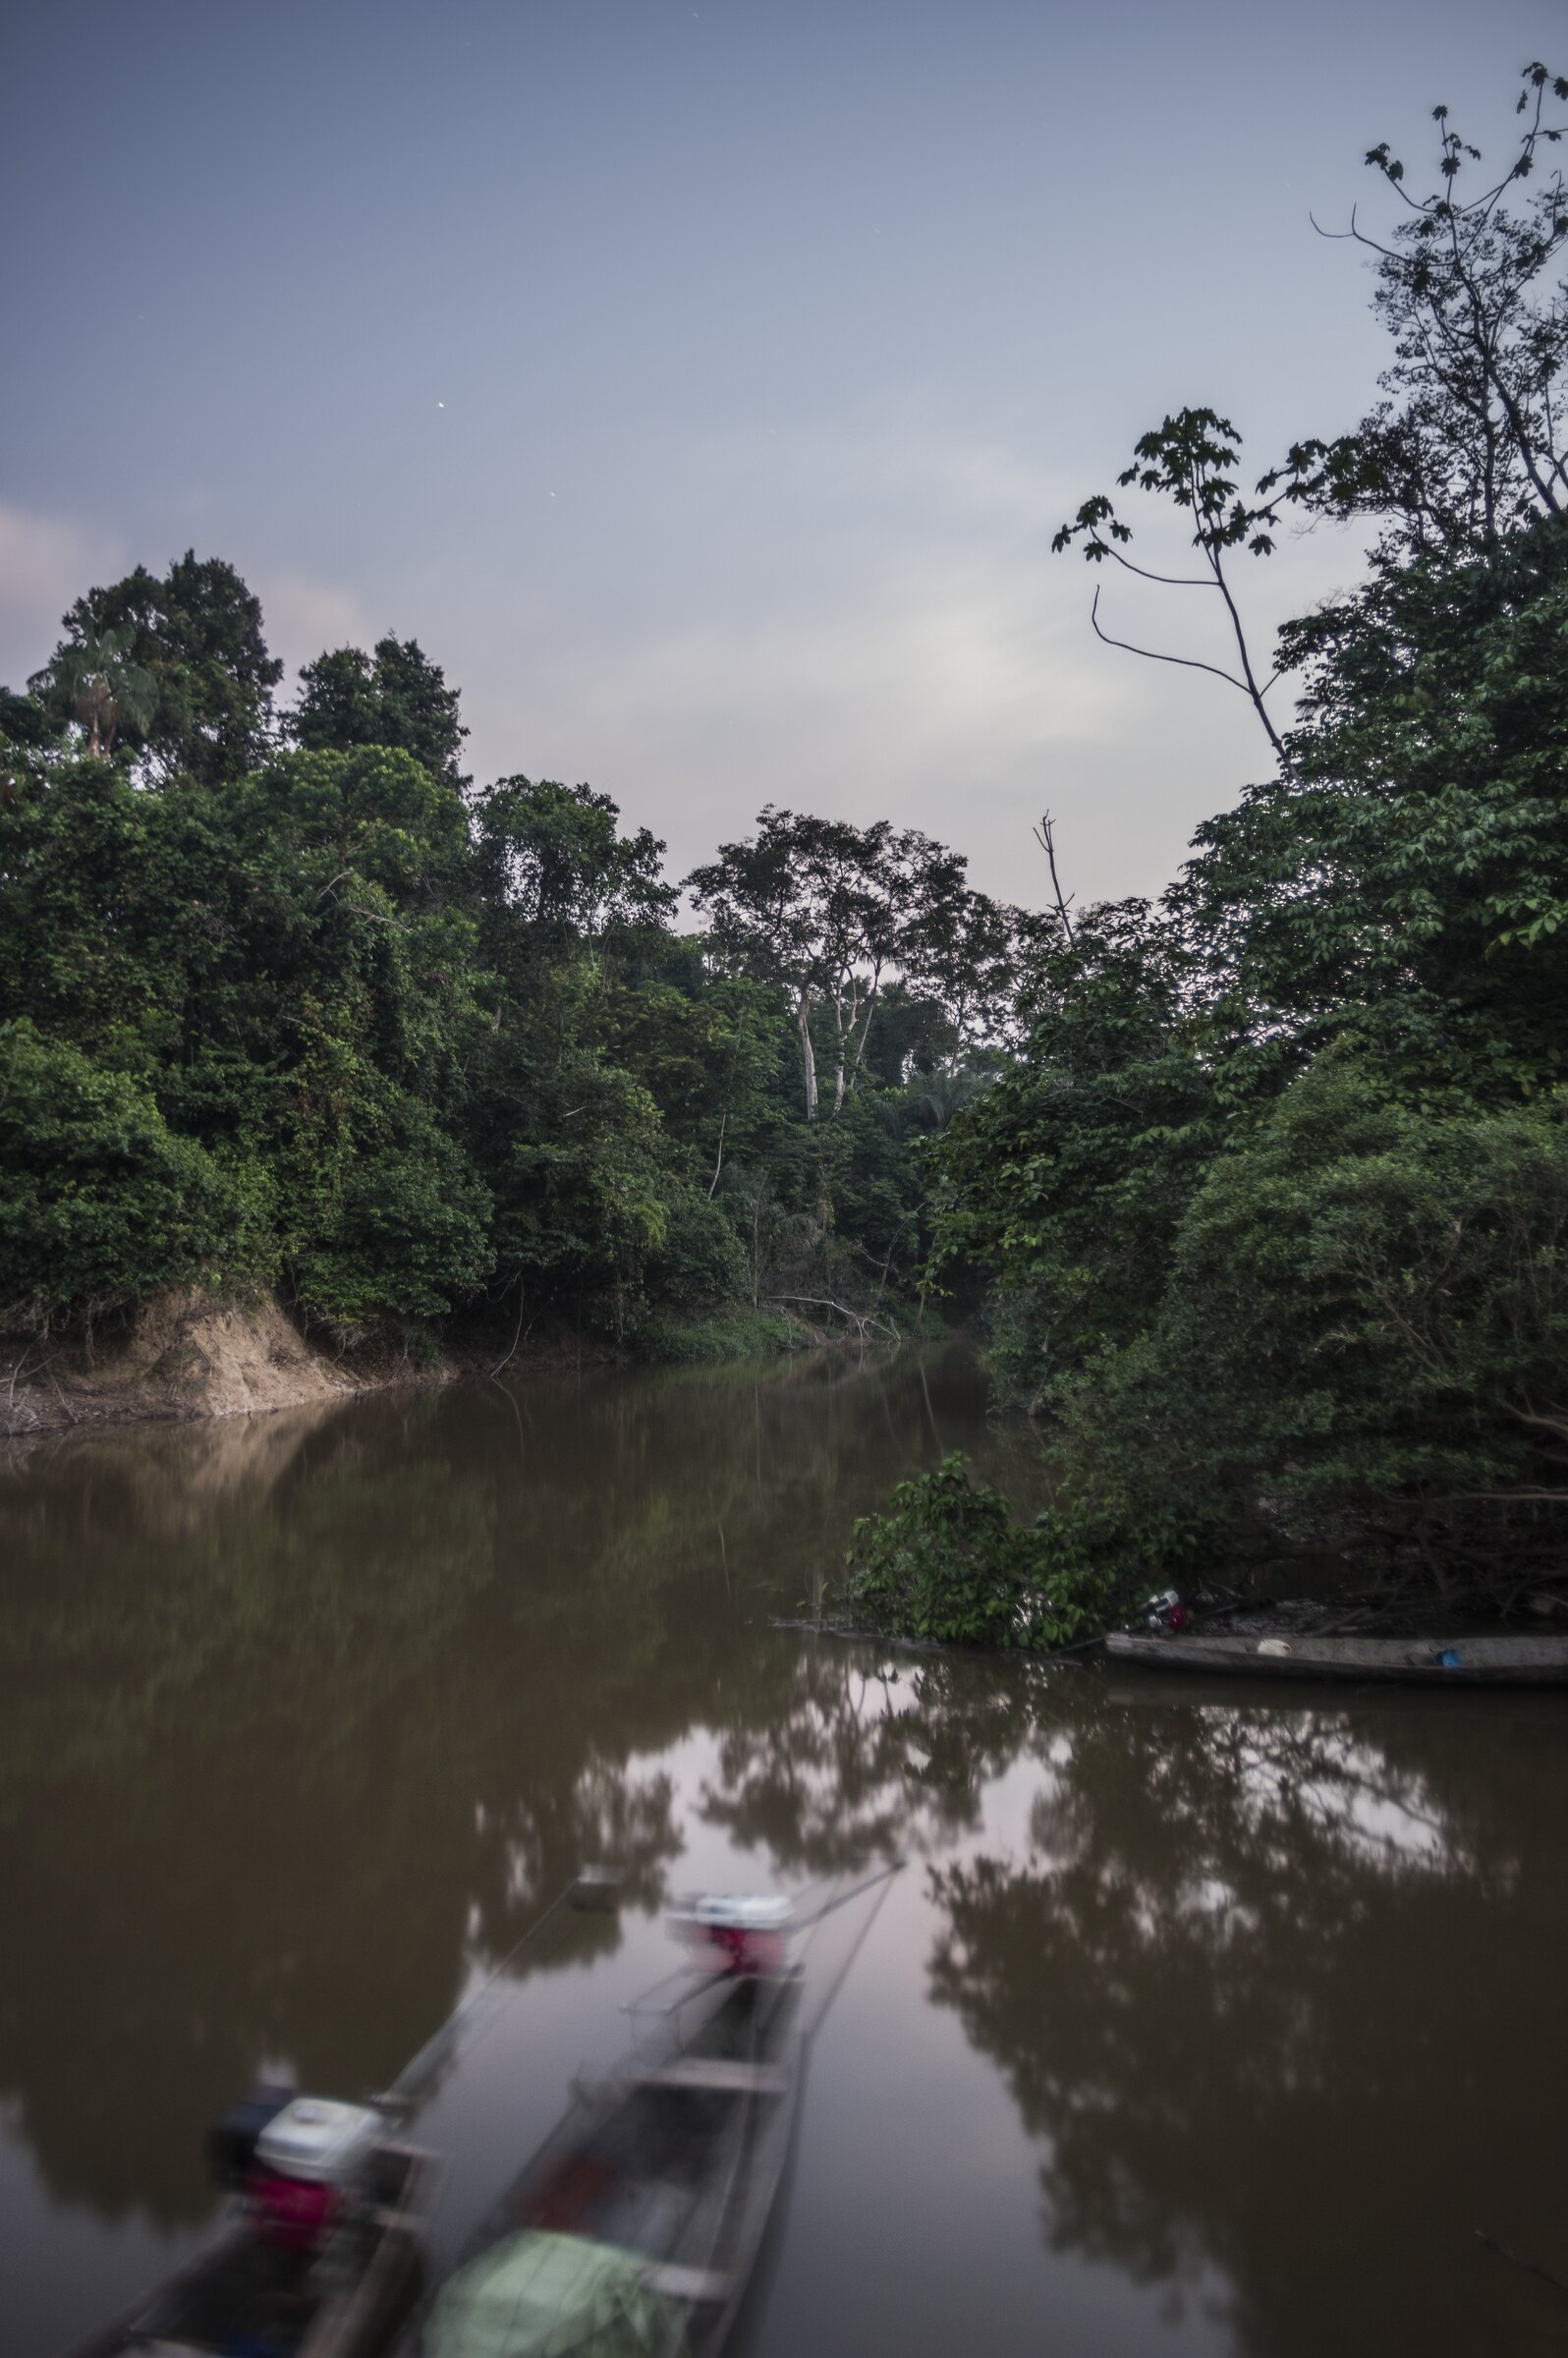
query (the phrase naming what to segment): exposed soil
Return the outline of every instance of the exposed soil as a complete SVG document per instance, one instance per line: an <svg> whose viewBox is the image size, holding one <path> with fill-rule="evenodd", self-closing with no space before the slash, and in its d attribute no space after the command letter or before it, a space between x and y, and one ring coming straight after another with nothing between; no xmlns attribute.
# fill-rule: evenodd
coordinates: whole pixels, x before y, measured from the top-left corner
<svg viewBox="0 0 1568 2358"><path fill-rule="evenodd" d="M17 1435L129 1421L223 1418L343 1400L358 1392L398 1383L448 1381L456 1370L446 1358L422 1366L385 1342L338 1355L307 1339L272 1296L237 1299L183 1292L157 1297L124 1323L84 1336L0 1341L0 1434Z"/></svg>

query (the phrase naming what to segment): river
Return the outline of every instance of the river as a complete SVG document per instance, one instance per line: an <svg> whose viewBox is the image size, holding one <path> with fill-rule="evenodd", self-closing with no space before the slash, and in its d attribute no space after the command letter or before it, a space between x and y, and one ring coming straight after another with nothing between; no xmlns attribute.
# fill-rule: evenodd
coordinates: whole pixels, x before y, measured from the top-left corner
<svg viewBox="0 0 1568 2358"><path fill-rule="evenodd" d="M821 1987L866 1935L815 2042L793 2168L747 2336L748 2358L1177 2353L1291 2358L1544 2350L1568 2334L1568 2299L1518 2261L1568 2278L1562 2123L1568 2045L1568 1715L1559 1697L1233 1687L969 1657L902 1656L776 1625L810 1608L860 1512L951 1446L1025 1496L1038 1476L1028 1432L987 1419L983 1376L958 1346L925 1354L818 1355L754 1368L526 1376L224 1424L72 1434L0 1458L0 2317L13 2358L46 2358L197 2245L213 2215L200 2161L203 2124L259 2075L352 2096L385 2084L583 1860L614 1858L626 1875L619 1915L572 1917L487 2011L420 2124L448 2161L433 2235L444 2254L562 2105L573 2073L625 2045L622 2004L671 1963L660 1902L691 1887L793 1888L908 1854L874 1922L853 1907L822 1932Z"/></svg>

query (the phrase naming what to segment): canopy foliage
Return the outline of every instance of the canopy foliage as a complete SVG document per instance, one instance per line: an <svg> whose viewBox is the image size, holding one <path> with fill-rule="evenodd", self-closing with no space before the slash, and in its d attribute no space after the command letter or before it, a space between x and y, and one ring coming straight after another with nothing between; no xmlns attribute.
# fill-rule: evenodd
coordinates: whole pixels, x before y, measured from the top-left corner
<svg viewBox="0 0 1568 2358"><path fill-rule="evenodd" d="M544 1315L623 1337L669 1332L670 1315L795 1296L847 1306L908 1297L927 1236L915 1147L940 1117L930 1092L982 1074L989 1049L968 941L995 965L1011 956L1012 921L965 885L963 859L914 834L795 823L877 853L856 872L854 926L802 976L731 932L683 933L660 841L594 788L513 774L476 791L458 769L465 735L457 693L414 639L330 651L303 669L295 702L280 711L258 604L229 566L187 556L160 581L144 569L77 602L54 661L0 707L0 1016L11 1063L0 1093L10 1220L0 1274L0 1319L22 1328L102 1319L175 1282L276 1283L301 1318L344 1336L485 1312L510 1326ZM791 1059L814 1034L837 1062L831 1138L799 1111ZM844 1054L844 993L856 999L852 1061ZM939 878L916 908L910 873Z"/></svg>
<svg viewBox="0 0 1568 2358"><path fill-rule="evenodd" d="M1568 1531L1568 1340L1563 1327L1568 1093L1568 477L1560 445L1568 196L1536 166L1562 132L1546 111L1568 87L1537 66L1525 76L1522 140L1503 178L1466 198L1461 179L1479 159L1438 108L1438 187L1417 200L1386 146L1369 156L1404 212L1375 250L1375 306L1395 341L1381 401L1350 436L1303 441L1249 498L1235 482L1235 432L1212 411L1178 412L1123 477L1184 505L1216 580L1228 549L1266 551L1279 506L1373 517L1382 529L1363 584L1284 628L1275 677L1296 675L1301 700L1269 772L1198 832L1191 862L1161 900L1086 910L1033 977L1028 1043L999 1085L957 1115L938 1149L938 1260L991 1271L998 1362L1011 1387L1049 1421L1070 1495L1093 1513L1112 1500L1206 1533L1234 1564L1308 1559L1511 1597L1558 1571ZM1121 562L1131 530L1096 496L1057 539Z"/></svg>

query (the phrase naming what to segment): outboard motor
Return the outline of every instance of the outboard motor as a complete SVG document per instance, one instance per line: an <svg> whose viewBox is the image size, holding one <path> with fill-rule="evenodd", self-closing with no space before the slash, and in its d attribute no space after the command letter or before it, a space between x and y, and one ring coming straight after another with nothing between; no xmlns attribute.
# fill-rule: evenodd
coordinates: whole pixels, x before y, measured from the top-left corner
<svg viewBox="0 0 1568 2358"><path fill-rule="evenodd" d="M295 2094L293 2086L260 2084L247 2097L229 2107L209 2128L204 2142L209 2182L227 2192L237 2192L244 2186L252 2168L257 2142L269 2123L289 2105Z"/></svg>
<svg viewBox="0 0 1568 2358"><path fill-rule="evenodd" d="M269 2120L257 2138L246 2187L262 2238L278 2250L312 2255L367 2196L371 2161L384 2133L383 2115L371 2108L313 2098L295 2098Z"/></svg>
<svg viewBox="0 0 1568 2358"><path fill-rule="evenodd" d="M793 1927L793 1903L785 1897L726 1894L704 1895L670 1913L671 1927L697 1949L708 1951L708 1961L729 1971L741 1974L775 1973L783 1966L785 1937Z"/></svg>
<svg viewBox="0 0 1568 2358"><path fill-rule="evenodd" d="M1148 1629L1154 1634L1176 1633L1187 1626L1189 1615L1179 1593L1172 1587L1148 1597L1141 1607Z"/></svg>

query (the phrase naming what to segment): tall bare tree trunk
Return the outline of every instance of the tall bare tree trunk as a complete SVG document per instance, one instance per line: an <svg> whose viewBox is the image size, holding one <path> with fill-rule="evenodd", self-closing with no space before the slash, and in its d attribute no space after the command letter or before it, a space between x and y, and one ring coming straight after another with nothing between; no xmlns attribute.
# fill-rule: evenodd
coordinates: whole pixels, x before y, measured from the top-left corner
<svg viewBox="0 0 1568 2358"><path fill-rule="evenodd" d="M818 1096L814 1051L810 1029L810 1001L808 989L803 984L798 995L797 1023L802 1048L805 1082L807 1118L813 1121L817 1116Z"/></svg>
<svg viewBox="0 0 1568 2358"><path fill-rule="evenodd" d="M851 1089L856 1085L868 1042L870 1024L878 996L880 970L878 966L869 990L860 1028L854 1058L849 1071L848 1084Z"/></svg>
<svg viewBox="0 0 1568 2358"><path fill-rule="evenodd" d="M841 1112L845 1095L846 1071L845 1017L842 981L833 992L833 1010L835 1027L833 1118L836 1120Z"/></svg>

